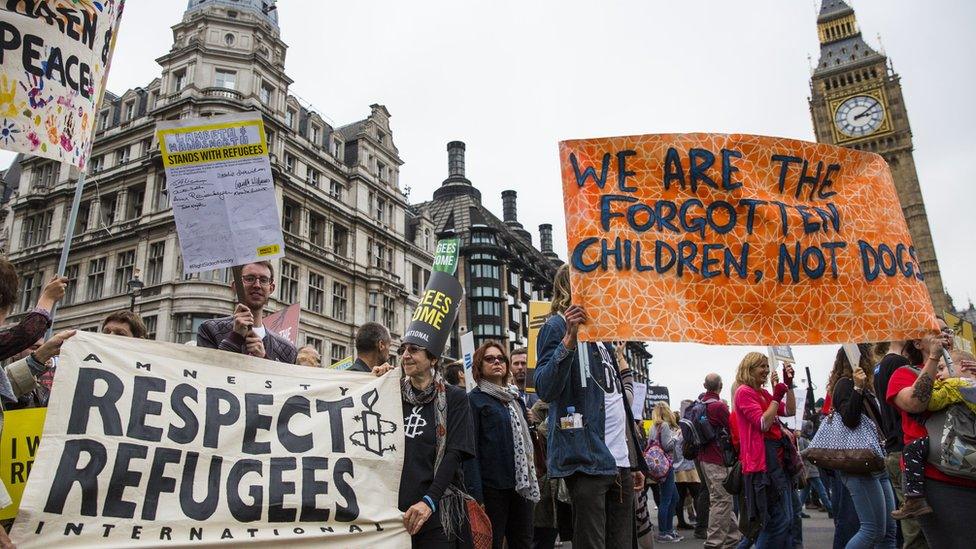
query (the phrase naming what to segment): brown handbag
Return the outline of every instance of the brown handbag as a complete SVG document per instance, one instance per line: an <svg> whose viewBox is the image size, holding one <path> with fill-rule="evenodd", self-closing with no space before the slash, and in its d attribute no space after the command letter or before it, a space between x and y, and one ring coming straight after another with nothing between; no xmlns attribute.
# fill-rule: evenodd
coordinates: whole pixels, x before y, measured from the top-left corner
<svg viewBox="0 0 976 549"><path fill-rule="evenodd" d="M466 507L471 534L472 546L476 549L491 549L492 545L492 526L490 520L481 505L474 499L466 499Z"/></svg>

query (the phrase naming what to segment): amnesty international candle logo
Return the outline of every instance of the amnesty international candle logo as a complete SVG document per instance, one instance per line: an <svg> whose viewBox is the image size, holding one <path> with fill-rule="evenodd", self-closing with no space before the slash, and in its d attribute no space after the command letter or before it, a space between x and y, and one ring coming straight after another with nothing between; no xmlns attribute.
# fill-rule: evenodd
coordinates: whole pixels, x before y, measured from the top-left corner
<svg viewBox="0 0 976 549"><path fill-rule="evenodd" d="M439 271L433 271L419 303L413 314L412 319L402 339L402 343L411 343L424 348L436 356L440 356L450 335L464 293L463 288L453 275Z"/></svg>
<svg viewBox="0 0 976 549"><path fill-rule="evenodd" d="M350 439L354 445L362 447L380 457L387 451L396 451L396 445L384 446L384 435L390 435L396 431L396 426L394 422L384 420L381 415L372 409L379 397L377 391L373 390L362 395L361 399L366 408L353 420L361 425L362 429L352 433Z"/></svg>

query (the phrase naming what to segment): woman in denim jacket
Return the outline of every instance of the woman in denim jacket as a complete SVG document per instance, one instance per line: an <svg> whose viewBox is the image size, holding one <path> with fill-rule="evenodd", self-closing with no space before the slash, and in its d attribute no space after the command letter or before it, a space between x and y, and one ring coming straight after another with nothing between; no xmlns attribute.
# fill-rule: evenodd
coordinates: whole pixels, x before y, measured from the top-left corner
<svg viewBox="0 0 976 549"><path fill-rule="evenodd" d="M574 548L631 547L633 542L634 512L634 492L642 488L647 468L636 442L637 435L629 399L625 393L611 343L577 344L578 327L586 321L586 313L580 306L571 304L569 267L564 265L556 272L551 315L540 332L537 344L538 358L535 376L535 386L540 399L550 402L548 452L549 477L566 479L574 505ZM582 355L587 366L585 376L581 375L580 359Z"/></svg>

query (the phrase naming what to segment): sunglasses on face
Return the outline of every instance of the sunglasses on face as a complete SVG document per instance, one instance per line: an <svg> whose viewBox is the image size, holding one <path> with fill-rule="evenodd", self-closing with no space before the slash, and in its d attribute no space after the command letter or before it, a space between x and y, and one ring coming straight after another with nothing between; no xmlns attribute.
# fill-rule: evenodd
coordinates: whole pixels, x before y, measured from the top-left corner
<svg viewBox="0 0 976 549"><path fill-rule="evenodd" d="M507 363L507 359L502 355L486 355L483 360L489 363Z"/></svg>
<svg viewBox="0 0 976 549"><path fill-rule="evenodd" d="M397 353L398 355L402 355L405 353L412 355L414 355L425 352L425 348L410 344L401 346Z"/></svg>

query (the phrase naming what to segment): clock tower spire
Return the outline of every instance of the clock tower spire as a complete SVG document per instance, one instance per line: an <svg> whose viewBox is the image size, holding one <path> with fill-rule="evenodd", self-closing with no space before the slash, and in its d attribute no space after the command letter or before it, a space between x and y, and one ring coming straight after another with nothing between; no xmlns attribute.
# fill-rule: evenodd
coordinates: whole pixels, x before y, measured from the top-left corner
<svg viewBox="0 0 976 549"><path fill-rule="evenodd" d="M878 153L888 162L920 265L936 314L951 310L950 301L944 290L914 161L912 136L898 75L890 68L886 56L872 49L864 40L858 26L854 10L843 0L823 0L817 20L817 28L820 45L820 57L811 78L811 96L809 102L817 141Z"/></svg>

